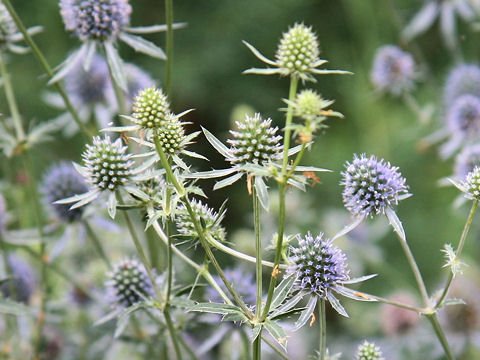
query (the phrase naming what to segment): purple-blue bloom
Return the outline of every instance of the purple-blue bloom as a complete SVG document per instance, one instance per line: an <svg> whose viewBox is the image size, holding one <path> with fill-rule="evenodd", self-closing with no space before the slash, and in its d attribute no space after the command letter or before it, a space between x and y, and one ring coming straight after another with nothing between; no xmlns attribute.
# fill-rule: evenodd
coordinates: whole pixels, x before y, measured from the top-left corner
<svg viewBox="0 0 480 360"><path fill-rule="evenodd" d="M371 81L378 90L388 92L394 95L399 95L403 92L410 90L414 85L413 81L416 77L414 60L411 54L402 50L398 47L393 45L386 45L379 48L375 55L373 66L371 73Z"/></svg>
<svg viewBox="0 0 480 360"><path fill-rule="evenodd" d="M0 289L4 297L11 297L16 301L26 303L28 303L35 290L35 283L36 281L34 271L30 265L15 255L8 255L8 265L11 271L11 279L1 284ZM10 291L13 290L13 297Z"/></svg>
<svg viewBox="0 0 480 360"><path fill-rule="evenodd" d="M70 210L71 205L65 204L52 204L56 201L76 195L82 194L88 191L88 187L83 178L71 164L66 162L61 162L51 166L46 172L43 178L42 189L46 202L54 211L56 216L63 221L68 222L72 222L80 219L83 213L84 208L78 208Z"/></svg>
<svg viewBox="0 0 480 360"><path fill-rule="evenodd" d="M82 41L93 40L106 40L115 39L122 27L128 26L130 22L130 15L132 10L128 0L60 0L61 15L65 24L65 30L74 31L77 37Z"/></svg>
<svg viewBox="0 0 480 360"><path fill-rule="evenodd" d="M323 232L314 238L309 232L304 238L298 237L298 247L290 247L291 255L290 259L292 263L289 272L296 274L296 287L300 290L315 294L323 298L327 298L328 291L341 284L349 278L346 262L346 255L337 247L332 244L332 240L323 238Z"/></svg>
<svg viewBox="0 0 480 360"><path fill-rule="evenodd" d="M398 171L398 167L393 167L390 163L386 163L383 159L379 160L373 155L366 157L365 153L359 156L355 154L352 163L347 162L345 166L347 171L342 172L343 179L340 184L344 186L344 190L342 194L345 207L355 216L363 216L384 213L387 207L391 207L397 204L400 195L407 194L408 187L405 184L406 180Z"/></svg>
<svg viewBox="0 0 480 360"><path fill-rule="evenodd" d="M461 64L451 70L447 78L444 89L444 102L447 108L453 105L455 100L462 95L472 95L480 97L480 66L473 64Z"/></svg>
<svg viewBox="0 0 480 360"><path fill-rule="evenodd" d="M473 140L478 139L480 132L480 98L474 95L467 94L458 97L452 104L447 113L447 126L453 137L458 137L462 139Z"/></svg>

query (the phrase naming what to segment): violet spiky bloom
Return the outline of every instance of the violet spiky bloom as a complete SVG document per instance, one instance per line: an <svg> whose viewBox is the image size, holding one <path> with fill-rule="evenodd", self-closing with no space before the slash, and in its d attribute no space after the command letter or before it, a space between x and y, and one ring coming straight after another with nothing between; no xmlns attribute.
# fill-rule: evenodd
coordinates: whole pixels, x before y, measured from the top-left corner
<svg viewBox="0 0 480 360"><path fill-rule="evenodd" d="M415 72L415 64L412 55L396 46L390 45L386 45L379 48L376 52L371 73L371 81L378 90L388 92L394 95L399 95L403 92L410 90L414 86Z"/></svg>
<svg viewBox="0 0 480 360"><path fill-rule="evenodd" d="M473 64L462 64L452 69L447 78L444 89L444 102L447 108L451 106L457 98L463 95L472 95L480 97L480 66Z"/></svg>
<svg viewBox="0 0 480 360"><path fill-rule="evenodd" d="M138 261L134 259L127 259L115 265L113 269L109 274L109 279L106 284L115 295L117 304L121 306L128 307L140 302L145 298L153 297L153 286L143 265Z"/></svg>
<svg viewBox="0 0 480 360"><path fill-rule="evenodd" d="M83 41L92 40L98 40L102 41L115 39L122 28L128 26L130 22L130 15L132 10L128 0L60 0L61 15L65 24L66 30L73 31L79 39Z"/></svg>
<svg viewBox="0 0 480 360"><path fill-rule="evenodd" d="M349 279L345 254L337 247L333 245L332 240L323 238L323 232L314 238L309 232L304 238L298 237L298 247L290 247L291 255L290 259L292 263L289 271L296 274L296 287L300 290L315 294L326 299L329 291Z"/></svg>
<svg viewBox="0 0 480 360"><path fill-rule="evenodd" d="M458 136L459 138L472 140L477 139L480 134L480 98L474 95L467 94L458 97L452 104L447 113L447 125L453 137Z"/></svg>
<svg viewBox="0 0 480 360"><path fill-rule="evenodd" d="M46 202L54 211L58 218L66 222L72 222L80 219L83 213L84 208L82 207L70 210L70 205L62 204L52 204L56 201L76 195L82 194L88 191L88 187L83 178L77 171L72 164L65 162L60 162L50 167L46 172L43 178L42 185L42 189Z"/></svg>
<svg viewBox="0 0 480 360"><path fill-rule="evenodd" d="M377 347L374 343L370 343L367 341L363 341L365 342L358 347L356 355L355 360L384 360L382 352L378 346Z"/></svg>
<svg viewBox="0 0 480 360"><path fill-rule="evenodd" d="M106 102L108 94L113 92L112 84L111 84L108 66L104 58L96 54L92 59L89 70L85 72L83 64L83 59L78 60L74 66L74 68L65 77L65 89L72 98L74 104L78 106L91 106L99 103Z"/></svg>
<svg viewBox="0 0 480 360"><path fill-rule="evenodd" d="M256 300L256 287L255 280L251 272L245 272L242 268L237 267L233 268L227 269L224 272L226 278L232 285L247 304L251 305L255 304ZM216 302L223 302L222 298L220 297L215 289L208 287L206 295L209 301ZM215 274L214 278L216 281L225 292L228 292L224 284L219 276Z"/></svg>
<svg viewBox="0 0 480 360"><path fill-rule="evenodd" d="M465 178L469 172L473 170L475 166L480 166L480 144L475 144L477 145L472 145L465 148L456 156L454 170L456 178L461 179Z"/></svg>
<svg viewBox="0 0 480 360"><path fill-rule="evenodd" d="M252 164L265 165L272 161L280 160L283 147L281 143L282 137L277 135L278 127L271 126L272 122L270 118L263 120L260 114L256 113L253 118L246 114L244 120L236 122L237 130L231 130L232 139L226 140L230 144L233 157L226 159L233 164Z"/></svg>
<svg viewBox="0 0 480 360"><path fill-rule="evenodd" d="M31 266L26 262L14 255L9 255L7 261L8 261L8 265L11 271L11 279L1 284L0 287L1 293L6 297L12 297L16 301L28 303L35 290L35 273ZM13 289L13 295L11 294Z"/></svg>
<svg viewBox="0 0 480 360"><path fill-rule="evenodd" d="M405 184L406 180L401 175L397 167L393 167L382 159L380 161L373 155L366 157L365 153L359 156L355 154L352 163L347 162L345 166L347 171L342 172L343 179L340 184L344 186L343 197L343 201L346 208L355 216L364 216L382 213L389 207L396 205L400 199L399 196L406 194L408 188Z"/></svg>
<svg viewBox="0 0 480 360"><path fill-rule="evenodd" d="M120 138L113 142L108 135L103 138L97 136L93 138L93 145L86 144L86 150L82 155L85 166L85 174L89 183L101 190L107 190L114 191L120 186L124 185L132 174L132 168L134 164L131 159L131 155L126 153L128 147L123 145Z"/></svg>

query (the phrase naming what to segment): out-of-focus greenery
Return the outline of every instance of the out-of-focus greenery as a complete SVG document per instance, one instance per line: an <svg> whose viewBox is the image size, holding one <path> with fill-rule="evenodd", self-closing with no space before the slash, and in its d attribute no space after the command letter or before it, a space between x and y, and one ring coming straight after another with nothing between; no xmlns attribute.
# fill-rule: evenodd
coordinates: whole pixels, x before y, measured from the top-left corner
<svg viewBox="0 0 480 360"><path fill-rule="evenodd" d="M428 127L421 124L401 100L377 95L369 82L369 74L375 49L384 44L400 44L399 33L405 23L423 4L417 0L279 0L273 1L245 0L241 1L211 0L207 1L174 1L175 21L187 22L189 27L175 32L175 45L172 101L176 111L192 108L196 109L188 118L191 132L203 125L224 140L232 124L231 113L236 106L246 104L281 126L284 114L278 111L288 92L288 79L240 74L247 68L262 65L240 41L247 40L268 57L273 57L280 34L296 21L312 25L321 43L321 57L328 60L328 68L353 71L353 76L320 75L317 83L311 85L329 99L335 99L334 109L343 113L346 118L328 120L329 128L320 135L303 163L331 169L333 173L322 173L319 184L309 191L309 205L310 232L322 232L322 221L331 209L343 210L339 181L344 162L353 158L353 153L373 153L399 167L406 179L413 197L402 202L398 209L413 251L430 289L438 286L444 272L439 270L443 263L441 248L444 243L457 243L466 215L467 208L453 209L452 204L459 191L451 187L438 187L438 180L452 173L452 162L440 159L435 148L421 148L418 141L442 124L441 92L446 72L456 62L440 40L437 24L410 47L417 61L429 69L413 94L422 105L431 102L437 105L434 120ZM46 29L35 38L51 64L59 64L78 41L65 32L56 0L17 0L13 3L28 26L41 25ZM40 67L31 55L10 57L10 69L22 114L27 121L44 121L58 114L41 101L41 95L45 90L45 80ZM234 229L249 225L251 208L244 183L215 193L211 191L213 183L204 182L212 206L218 207L226 196L230 198L225 226L231 234ZM393 233L389 230L379 244L384 248L387 263L403 276L403 280L388 277L389 271L371 281L368 290L388 292L405 283L415 284ZM52 144L43 145L36 154L36 169L39 175L47 165L57 159L79 159L82 148L81 139L67 141L60 138ZM132 25L146 25L164 22L163 2L155 0L132 1L133 10ZM143 67L155 78L161 81L164 76L164 62L151 59L121 47L122 57ZM467 61L478 61L480 35L459 23L460 42ZM225 164L201 136L193 150L208 156L211 162L195 162L198 169L222 168ZM480 248L473 235L464 252L472 258L478 257ZM149 38L164 46L164 33ZM6 109L5 98L0 96L0 109ZM367 269L367 271L382 273L382 268Z"/></svg>

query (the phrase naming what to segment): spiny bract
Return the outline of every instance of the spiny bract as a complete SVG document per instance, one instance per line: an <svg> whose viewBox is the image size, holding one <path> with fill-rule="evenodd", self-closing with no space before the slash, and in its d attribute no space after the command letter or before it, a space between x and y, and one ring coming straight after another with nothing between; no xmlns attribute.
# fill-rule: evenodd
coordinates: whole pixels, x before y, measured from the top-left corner
<svg viewBox="0 0 480 360"><path fill-rule="evenodd" d="M87 174L88 182L102 190L108 190L113 191L124 184L128 180L132 173L133 162L130 155L126 154L127 147L123 145L120 138L113 142L108 135L103 139L97 136L93 138L93 145L87 145L86 151L82 154Z"/></svg>
<svg viewBox="0 0 480 360"><path fill-rule="evenodd" d="M298 237L298 247L290 247L291 255L290 259L292 263L290 271L296 274L296 285L298 289L326 298L328 290L349 279L345 254L337 247L332 244L332 240L323 238L323 232L314 238L309 232L304 238Z"/></svg>
<svg viewBox="0 0 480 360"><path fill-rule="evenodd" d="M372 343L366 341L358 347L355 360L384 360L383 355L379 347Z"/></svg>
<svg viewBox="0 0 480 360"><path fill-rule="evenodd" d="M390 163L385 163L383 159L379 160L374 156L366 157L365 153L359 156L355 154L352 163L347 162L345 166L347 171L342 172L343 179L340 184L344 186L343 197L344 205L353 215L358 216L370 215L384 213L387 207L391 207L397 204L399 200L399 196L407 193L406 181L398 171L398 168L390 165Z"/></svg>
<svg viewBox="0 0 480 360"><path fill-rule="evenodd" d="M283 34L276 53L276 57L278 65L283 71L285 76L293 74L299 76L303 79L306 74L307 78L310 72L318 66L317 62L319 61L319 45L317 37L310 26L308 27L303 24L294 24L287 32Z"/></svg>
<svg viewBox="0 0 480 360"><path fill-rule="evenodd" d="M102 41L115 39L122 27L128 26L130 22L130 16L132 9L128 0L60 0L61 15L65 24L65 30L74 31L78 38L83 41L90 40L98 40Z"/></svg>
<svg viewBox="0 0 480 360"><path fill-rule="evenodd" d="M109 276L107 284L113 291L115 295L117 303L123 306L128 307L140 302L145 298L148 298L153 295L153 287L143 266L140 262L134 259L126 259L115 266Z"/></svg>
<svg viewBox="0 0 480 360"><path fill-rule="evenodd" d="M82 194L88 191L88 187L83 178L70 163L64 162L60 162L60 163L52 165L46 172L43 178L42 187L42 191L45 197L46 202L52 207L57 217L63 221L70 222L80 219L83 213L84 209L85 208L81 207L70 210L71 205L63 204L52 204L53 202L76 195Z"/></svg>
<svg viewBox="0 0 480 360"><path fill-rule="evenodd" d="M281 142L282 136L276 135L278 127L271 127L272 119L263 120L260 114L258 113L253 117L246 115L243 121L236 121L237 130L231 130L230 132L233 138L226 141L231 145L231 150L234 156L228 160L233 164L255 164L264 165L271 161L275 161L280 159L282 148Z"/></svg>

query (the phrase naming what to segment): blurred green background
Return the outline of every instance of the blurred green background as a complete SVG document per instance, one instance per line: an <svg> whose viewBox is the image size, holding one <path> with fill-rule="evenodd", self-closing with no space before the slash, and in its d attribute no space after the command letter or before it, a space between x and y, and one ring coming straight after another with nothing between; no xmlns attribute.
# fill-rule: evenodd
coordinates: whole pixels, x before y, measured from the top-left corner
<svg viewBox="0 0 480 360"><path fill-rule="evenodd" d="M384 44L407 45L399 43L399 33L405 23L423 4L417 0L275 0L211 1L174 1L175 21L187 22L189 27L175 32L175 43L172 104L177 113L189 108L197 109L187 117L193 123L188 130L193 131L203 125L224 141L231 126L232 109L241 104L249 105L281 127L284 120L283 113L278 111L288 91L288 79L271 76L265 77L241 74L244 69L262 65L240 41L247 40L268 57L273 57L281 33L296 21L312 25L320 40L322 58L329 61L328 68L353 71L353 76L320 76L316 84L304 84L317 89L326 99L335 99L334 109L343 113L345 119L328 119L329 128L317 137L314 147L303 163L334 170L321 176L321 183L308 190L307 213L311 219L304 229L317 233L326 227L324 220L332 209L343 211L340 182L344 162L352 159L354 153L373 153L400 167L414 196L398 205L398 214L403 222L413 251L430 290L435 289L446 271L440 271L443 261L440 250L445 243L457 244L466 216L467 208L453 209L452 204L458 193L453 187L438 187L438 180L452 173L452 162L441 160L435 147L425 148L418 145L420 140L442 125L441 93L445 75L455 63L439 36L438 24L416 40L416 48L405 47L413 52L417 61L428 65L429 71L413 93L420 104L434 103L436 107L434 121L427 126L421 125L416 117L401 100L375 94L368 78L375 49ZM13 3L28 26L42 25L46 30L35 38L51 64L59 64L79 42L65 32L56 0L17 0ZM23 117L29 121L44 121L58 114L42 102L39 95L45 90L45 81L40 67L31 55L11 57L9 64ZM224 225L230 233L239 228L250 226L251 205L243 182L225 190L212 192L213 181L203 182L212 206L218 208L225 197L229 198L227 218ZM392 279L385 273L365 287L381 292L391 292L398 284L415 283L393 232L388 231L380 243L389 264L403 275L403 279ZM35 155L38 175L49 164L59 159L79 160L82 149L81 139L66 141L60 138L42 147ZM131 0L133 8L132 26L164 23L163 3L155 0ZM136 54L126 47L120 47L122 57L142 67L161 82L164 77L164 63ZM480 35L469 30L465 24L459 23L459 32L465 61L478 61ZM226 167L220 155L214 152L202 136L192 148L210 159L210 163L196 162L195 166L202 170ZM471 258L479 258L478 231L474 230L465 252ZM163 33L148 38L164 47L165 42ZM382 269L367 267L366 272L382 273ZM0 109L7 109L3 94L0 98Z"/></svg>

